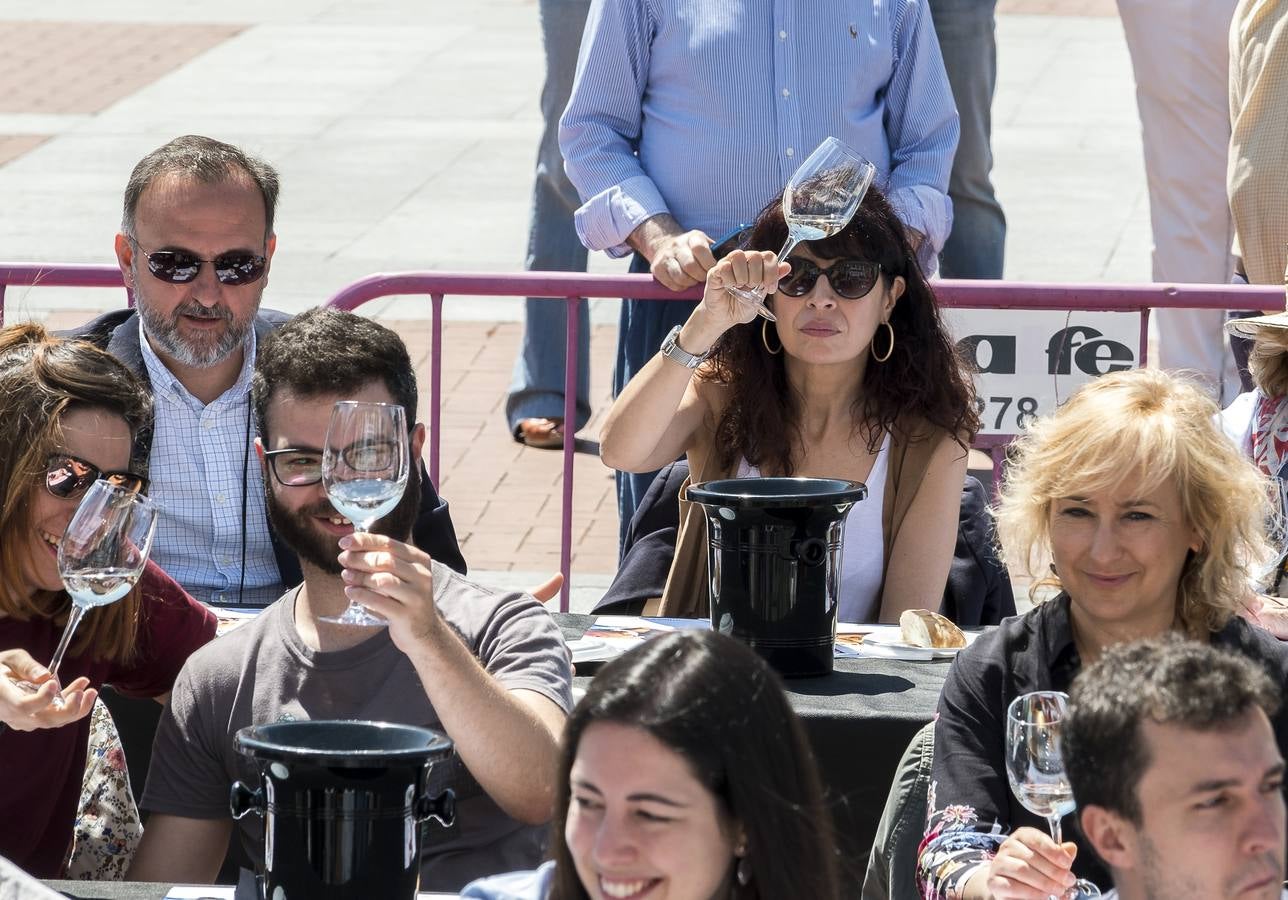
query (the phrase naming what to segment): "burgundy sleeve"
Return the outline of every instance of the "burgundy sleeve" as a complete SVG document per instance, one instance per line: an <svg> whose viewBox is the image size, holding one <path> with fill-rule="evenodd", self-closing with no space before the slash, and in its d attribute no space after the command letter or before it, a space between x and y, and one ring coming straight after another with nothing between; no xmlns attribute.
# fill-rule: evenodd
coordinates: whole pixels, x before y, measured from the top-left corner
<svg viewBox="0 0 1288 900"><path fill-rule="evenodd" d="M133 662L117 669L107 681L121 694L133 697L155 697L169 692L182 666L193 652L214 638L218 620L212 612L186 593L183 588L150 560L139 582L142 595L138 636L138 653Z"/></svg>

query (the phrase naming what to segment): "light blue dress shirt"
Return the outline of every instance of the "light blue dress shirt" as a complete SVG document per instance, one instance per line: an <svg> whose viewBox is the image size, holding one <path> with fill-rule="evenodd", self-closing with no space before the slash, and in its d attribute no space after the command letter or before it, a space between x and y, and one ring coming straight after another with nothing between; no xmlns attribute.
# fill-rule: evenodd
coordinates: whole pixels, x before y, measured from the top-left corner
<svg viewBox="0 0 1288 900"><path fill-rule="evenodd" d="M283 590L267 524L261 467L252 445L257 434L250 409L250 389L256 348L253 328L248 335L243 365L234 386L207 405L191 394L156 354L144 333L140 334L140 347L154 396L155 422L149 461L150 496L161 505L151 558L197 600L213 605L245 603L264 606L276 600ZM245 584L242 588L243 532L245 537ZM243 520L243 490L247 501Z"/></svg>
<svg viewBox="0 0 1288 900"><path fill-rule="evenodd" d="M922 0L594 0L584 34L573 92L561 121L560 142L567 172L584 201L575 218L578 233L586 247L620 257L630 251L625 238L647 218L669 211L684 229L701 229L713 238L737 224L752 221L762 206L779 194L796 167L828 135L836 136L877 165L878 179L903 221L926 236L929 251L939 252L953 220L946 190L959 132L957 114L928 9Z"/></svg>

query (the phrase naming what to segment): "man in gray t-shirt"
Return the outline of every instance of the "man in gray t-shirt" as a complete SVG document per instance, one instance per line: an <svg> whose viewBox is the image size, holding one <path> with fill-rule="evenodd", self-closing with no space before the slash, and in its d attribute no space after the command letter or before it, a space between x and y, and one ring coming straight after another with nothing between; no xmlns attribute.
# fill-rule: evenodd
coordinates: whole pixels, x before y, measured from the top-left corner
<svg viewBox="0 0 1288 900"><path fill-rule="evenodd" d="M446 732L456 746L452 761L434 768L432 788L452 787L458 798L453 828L431 827L422 856L422 889L455 891L477 876L535 866L542 856L543 826L552 813L559 733L571 704L571 665L560 630L544 607L529 595L495 592L471 583L406 541L417 510L416 466L400 504L363 535L333 509L320 482L322 453L332 408L339 399L403 405L414 419L415 383L406 349L395 334L368 319L332 310L312 310L284 325L259 353L253 391L266 473L266 503L275 529L301 557L304 580L256 618L195 653L183 667L158 730L142 806L152 814L129 876L137 880L197 883L211 882L221 865L233 827L227 799L233 780L257 781L255 766L233 749L233 735L244 726L293 719L367 719L433 727ZM333 624L321 618L343 612L350 598L388 620L388 628ZM248 816L238 822L242 848L258 867L263 861L261 821ZM412 460L419 459L425 428L411 429Z"/></svg>

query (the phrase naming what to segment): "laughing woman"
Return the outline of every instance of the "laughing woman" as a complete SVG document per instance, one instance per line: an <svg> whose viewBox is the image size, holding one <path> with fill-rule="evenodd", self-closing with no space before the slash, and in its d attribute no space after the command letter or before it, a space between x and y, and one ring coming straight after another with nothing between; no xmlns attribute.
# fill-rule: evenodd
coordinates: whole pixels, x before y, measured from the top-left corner
<svg viewBox="0 0 1288 900"><path fill-rule="evenodd" d="M5 786L0 792L0 854L40 877L58 877L70 844L86 758L90 711L101 685L110 683L123 694L163 701L187 655L214 636L216 619L151 562L136 588L122 600L87 614L61 666L57 683L43 666L56 647L72 604L58 573L57 545L83 494L99 476L130 489L145 490L147 484L131 457L134 435L150 421L150 400L133 375L112 356L85 343L49 338L38 325L20 325L0 330L0 520L0 672L0 764ZM18 686L19 681L35 682L40 688L31 694Z"/></svg>
<svg viewBox="0 0 1288 900"><path fill-rule="evenodd" d="M551 860L537 871L484 879L467 887L460 896L482 900L602 900L667 898L671 900L838 900L836 848L811 747L776 674L760 656L731 638L711 631L682 631L657 638L611 662L595 678L565 724L555 817L551 832Z"/></svg>
<svg viewBox="0 0 1288 900"><path fill-rule="evenodd" d="M615 400L603 430L601 452L605 464L631 472L650 472L687 454L692 483L738 476L815 476L863 481L870 493L848 513L842 562L839 619L848 622L897 622L901 612L912 607L939 608L954 548L969 442L978 427L974 394L898 216L876 188L870 189L850 223L834 237L802 243L784 263L768 250L734 251L709 271L702 303ZM681 499L681 531L659 614L698 617L707 612L705 522L701 508ZM761 212L749 241L752 248L781 247L788 231L777 200ZM730 293L729 288L763 288L778 322L757 319L753 308Z"/></svg>

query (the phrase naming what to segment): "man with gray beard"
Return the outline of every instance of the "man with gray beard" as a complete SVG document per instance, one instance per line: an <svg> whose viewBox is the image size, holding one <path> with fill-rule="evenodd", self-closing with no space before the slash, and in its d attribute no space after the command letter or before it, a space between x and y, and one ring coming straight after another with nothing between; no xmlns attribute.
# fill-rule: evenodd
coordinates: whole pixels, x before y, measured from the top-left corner
<svg viewBox="0 0 1288 900"><path fill-rule="evenodd" d="M252 454L256 433L249 397L257 344L289 318L285 313L259 310L276 243L273 225L280 180L273 167L231 145L204 136L178 137L144 157L134 168L126 188L121 229L114 248L127 287L132 290L138 310L113 310L68 335L89 339L118 357L152 386L157 420L151 434L141 435L150 469L151 495L163 509L154 543L153 558L197 599L208 604L267 605L302 578L297 556L278 539L265 513L263 475ZM413 529L414 543L449 568L465 570L446 503L438 497L428 477L421 477L420 514Z"/></svg>

